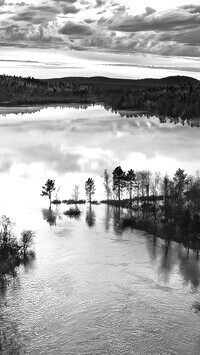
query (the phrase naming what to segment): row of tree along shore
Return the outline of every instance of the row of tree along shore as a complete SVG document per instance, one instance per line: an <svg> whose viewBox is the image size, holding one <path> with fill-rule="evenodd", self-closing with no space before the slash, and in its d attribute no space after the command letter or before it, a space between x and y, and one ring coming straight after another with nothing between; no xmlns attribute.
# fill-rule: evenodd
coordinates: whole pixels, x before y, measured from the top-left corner
<svg viewBox="0 0 200 355"><path fill-rule="evenodd" d="M182 76L176 76L159 79L130 80L122 79L114 79L101 77L83 78L75 78L75 77L39 80L31 77L25 78L13 76L0 75L0 106L30 105L37 104L50 104L93 103L91 104L103 103L107 106L115 110L128 110L141 111L150 114L177 118L178 117L185 119L190 118L200 118L200 82L194 78Z"/></svg>
<svg viewBox="0 0 200 355"><path fill-rule="evenodd" d="M200 174L197 172L194 176L186 174L184 170L179 168L171 179L168 175L163 176L159 173L152 173L148 170L136 171L132 169L124 172L120 165L113 170L112 175L106 170L104 171L103 182L106 195L106 199L100 202L119 209L125 209L127 213L122 212L119 222L121 228L131 227L145 230L149 232L168 239L172 239L195 246L200 246ZM78 216L81 212L77 204L84 204L87 200L90 205L100 203L94 200L95 190L95 182L91 177L85 183L86 200L80 199L79 187L75 185L71 199L62 201L63 203L76 205L65 212L66 215L73 216ZM42 188L41 196L48 196L50 201L50 209L51 203L60 204L62 200L56 199L51 202L52 194L56 189L54 180L49 179Z"/></svg>
<svg viewBox="0 0 200 355"><path fill-rule="evenodd" d="M193 176L186 173L183 169L178 169L172 179L167 175L163 176L159 173L152 173L148 170L138 171L131 170L125 171L118 165L111 174L106 170L104 171L103 182L107 199L100 202L107 205L107 212L112 208L113 224L116 233L121 234L127 228L143 230L157 237L163 238L168 241L173 240L184 244L187 248L200 249L200 175L198 172ZM21 234L21 238L17 239L13 232L13 224L9 217L2 216L0 220L0 281L6 275L13 274L17 266L28 261L35 255L31 249L34 238L34 232L29 230L24 230ZM86 200L80 198L79 185L74 187L71 199L62 201L64 204L74 204L74 206L65 211L64 214L69 217L80 218L81 211L78 205L85 204L87 199L89 206L86 215L86 222L90 228L95 225L95 214L91 205L100 203L94 200L95 192L95 182L92 178L88 178L85 185ZM44 218L49 224L54 224L56 218L51 209L51 203L60 204L61 200L60 201L56 195L56 199L52 201L52 195L56 190L55 180L48 179L42 189L41 195L49 198L50 204L49 209L44 211Z"/></svg>

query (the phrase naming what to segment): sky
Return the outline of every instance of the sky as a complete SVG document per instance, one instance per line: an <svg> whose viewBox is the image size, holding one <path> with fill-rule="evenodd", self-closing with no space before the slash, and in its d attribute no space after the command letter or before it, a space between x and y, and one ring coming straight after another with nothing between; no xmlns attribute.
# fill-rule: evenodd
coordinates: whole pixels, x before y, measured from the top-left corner
<svg viewBox="0 0 200 355"><path fill-rule="evenodd" d="M200 79L200 1L193 2L184 0L169 0L164 2L156 0L71 0L26 0L22 1L14 0L0 0L0 74L31 76L41 78L71 76L87 76L102 75L110 77L130 78L161 77L172 75L188 75Z"/></svg>

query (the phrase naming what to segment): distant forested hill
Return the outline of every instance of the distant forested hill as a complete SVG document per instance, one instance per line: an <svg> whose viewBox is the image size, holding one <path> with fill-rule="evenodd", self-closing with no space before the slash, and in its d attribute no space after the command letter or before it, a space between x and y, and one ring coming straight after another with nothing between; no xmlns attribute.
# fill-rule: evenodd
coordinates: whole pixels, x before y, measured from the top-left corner
<svg viewBox="0 0 200 355"><path fill-rule="evenodd" d="M200 118L200 82L196 79L185 76L173 76L160 79L146 79L138 80L116 79L101 77L93 77L89 78L85 77L72 77L48 79L39 80L30 77L26 78L12 76L0 75L0 105L4 106L8 105L12 106L17 105L43 104L66 103L91 103L93 104L101 102L105 105L117 110L124 109L128 110L143 111L152 114L174 117L189 118Z"/></svg>

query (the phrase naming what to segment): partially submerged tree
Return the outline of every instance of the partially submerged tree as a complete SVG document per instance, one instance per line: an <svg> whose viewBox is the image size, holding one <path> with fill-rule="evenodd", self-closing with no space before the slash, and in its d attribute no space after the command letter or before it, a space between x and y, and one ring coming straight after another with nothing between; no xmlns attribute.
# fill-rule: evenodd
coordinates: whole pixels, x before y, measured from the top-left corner
<svg viewBox="0 0 200 355"><path fill-rule="evenodd" d="M0 219L0 228L1 226L0 233L0 243L4 243L4 244L10 241L11 238L12 240L12 229L14 225L14 224L10 218L5 215L2 215Z"/></svg>
<svg viewBox="0 0 200 355"><path fill-rule="evenodd" d="M176 197L178 200L183 197L184 189L186 185L186 181L187 175L183 170L179 168L174 175L173 180L174 181L175 193Z"/></svg>
<svg viewBox="0 0 200 355"><path fill-rule="evenodd" d="M50 209L51 207L51 202L52 192L55 191L56 187L55 186L55 180L48 179L44 186L42 186L42 189L41 196L47 196L49 197L50 205Z"/></svg>
<svg viewBox="0 0 200 355"><path fill-rule="evenodd" d="M113 191L115 191L117 195L118 200L120 201L121 199L121 193L122 193L125 186L125 174L121 167L122 166L119 166L115 168L113 172Z"/></svg>
<svg viewBox="0 0 200 355"><path fill-rule="evenodd" d="M126 187L129 194L129 198L130 202L131 203L133 191L133 188L136 187L136 177L135 173L131 168L126 175Z"/></svg>
<svg viewBox="0 0 200 355"><path fill-rule="evenodd" d="M93 179L91 178L88 178L88 179L85 183L86 198L87 197L89 203L91 204L93 195L95 194L95 184Z"/></svg>
<svg viewBox="0 0 200 355"><path fill-rule="evenodd" d="M72 192L72 198L75 202L76 204L79 199L80 191L79 190L79 186L77 185L75 185Z"/></svg>
<svg viewBox="0 0 200 355"><path fill-rule="evenodd" d="M26 257L30 251L30 247L32 246L35 235L35 233L33 231L29 230L24 230L23 232L22 230L21 237L21 250L24 258L25 257Z"/></svg>

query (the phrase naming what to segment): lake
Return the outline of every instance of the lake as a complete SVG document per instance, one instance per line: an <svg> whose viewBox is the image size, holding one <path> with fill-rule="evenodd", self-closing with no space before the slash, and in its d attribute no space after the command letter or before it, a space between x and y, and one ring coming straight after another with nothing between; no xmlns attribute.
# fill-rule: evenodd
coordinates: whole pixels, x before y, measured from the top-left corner
<svg viewBox="0 0 200 355"><path fill-rule="evenodd" d="M2 353L17 354L92 354L200 354L200 339L199 332L200 316L194 305L200 301L200 271L199 254L193 250L189 252L181 245L174 242L168 243L141 231L120 229L119 218L123 211L103 205L80 207L82 212L80 219L71 219L62 213L68 208L65 204L52 207L52 214L48 208L48 199L40 196L41 188L48 178L55 178L58 198L70 198L74 184L80 185L81 198L84 198L84 183L89 176L94 178L96 186L96 199L104 198L102 174L106 167L110 172L119 164L125 169L148 169L173 175L177 168L185 169L189 173L193 173L199 168L200 150L199 129L189 125L167 120L163 124L157 117L127 117L122 114L109 111L101 106L79 107L66 107L40 107L17 109L2 109L0 117L1 138L0 143L0 207L1 215L6 214L16 222L15 230L18 235L24 228L36 231L35 244L36 258L30 263L18 269L16 277L10 280L6 286L1 288L0 301L0 341Z"/></svg>

